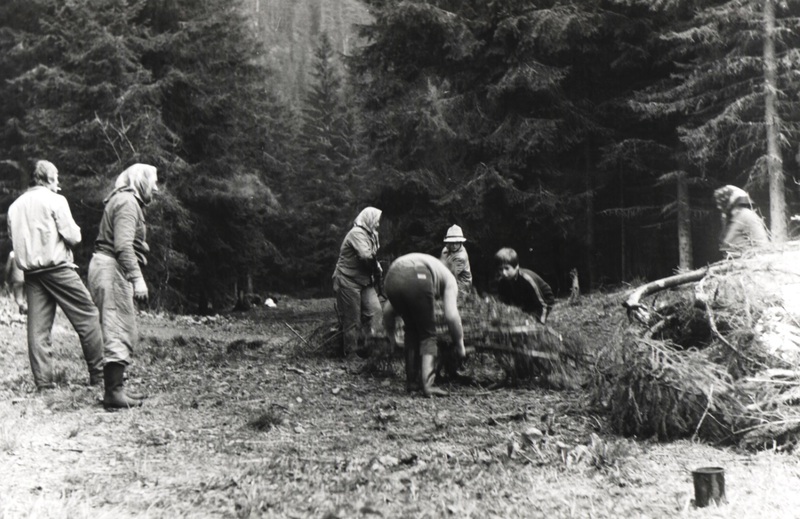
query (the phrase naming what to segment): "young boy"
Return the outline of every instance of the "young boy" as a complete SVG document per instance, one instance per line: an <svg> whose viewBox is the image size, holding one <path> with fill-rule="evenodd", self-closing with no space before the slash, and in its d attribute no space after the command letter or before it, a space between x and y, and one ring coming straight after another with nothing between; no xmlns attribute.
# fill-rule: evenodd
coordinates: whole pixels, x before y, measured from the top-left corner
<svg viewBox="0 0 800 519"><path fill-rule="evenodd" d="M465 294L470 292L472 285L472 277L468 254L463 244L466 240L463 234L461 227L457 225L454 225L449 228L443 241L445 245L440 256L440 260L446 265L456 278L460 293Z"/></svg>
<svg viewBox="0 0 800 519"><path fill-rule="evenodd" d="M404 319L407 390L412 391L418 389L421 381L421 388L425 396L446 396L447 392L433 387L435 357L437 352L434 299L443 299L444 315L457 355L465 358L462 323L457 306L458 286L454 276L441 261L427 254L412 253L397 258L389 267L385 280L385 290L388 300L383 309L385 330L393 348L397 347L395 332L397 314Z"/></svg>
<svg viewBox="0 0 800 519"><path fill-rule="evenodd" d="M495 260L498 266L499 274L498 291L499 299L504 303L519 307L524 311L533 315L544 325L555 301L551 287L538 275L530 270L519 267L518 255L514 249L508 248L502 248L495 255Z"/></svg>

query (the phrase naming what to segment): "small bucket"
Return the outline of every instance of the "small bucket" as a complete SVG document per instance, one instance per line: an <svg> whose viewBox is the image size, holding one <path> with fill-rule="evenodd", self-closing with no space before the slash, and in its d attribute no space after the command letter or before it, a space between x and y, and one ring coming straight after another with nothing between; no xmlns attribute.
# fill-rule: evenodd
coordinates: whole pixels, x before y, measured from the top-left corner
<svg viewBox="0 0 800 519"><path fill-rule="evenodd" d="M695 495L695 507L706 507L713 501L718 505L726 502L725 495L725 484L724 469L721 467L704 467L696 469L692 472Z"/></svg>

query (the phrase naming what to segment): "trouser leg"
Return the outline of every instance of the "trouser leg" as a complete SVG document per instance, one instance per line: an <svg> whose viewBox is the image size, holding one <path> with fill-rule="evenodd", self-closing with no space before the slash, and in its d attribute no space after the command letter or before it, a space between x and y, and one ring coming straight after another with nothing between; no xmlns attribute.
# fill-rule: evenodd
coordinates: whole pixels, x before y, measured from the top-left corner
<svg viewBox="0 0 800 519"><path fill-rule="evenodd" d="M88 291L75 270L68 268L61 268L42 274L42 281L48 291L59 306L78 334L84 357L90 374L94 375L102 371L103 361L103 341L99 318L99 312L94 304Z"/></svg>
<svg viewBox="0 0 800 519"><path fill-rule="evenodd" d="M337 277L334 282L334 286L336 297L336 303L339 322L342 329L343 337L343 352L345 356L356 351L360 329L360 324L362 291L362 287L355 283L344 278Z"/></svg>
<svg viewBox="0 0 800 519"><path fill-rule="evenodd" d="M29 307L29 312L27 323L28 353L35 384L39 388L54 387L52 364L51 360L52 354L51 331L55 316L56 308L56 303L41 282L39 276L26 276L25 289Z"/></svg>
<svg viewBox="0 0 800 519"><path fill-rule="evenodd" d="M121 363L125 365L129 364L138 336L132 285L124 276L115 259L101 254L95 254L90 263L88 281L92 299L99 310L104 348L105 361Z"/></svg>
<svg viewBox="0 0 800 519"><path fill-rule="evenodd" d="M404 346L406 358L405 370L406 372L406 389L410 392L419 390L421 386L420 364L421 360L420 357L419 342L414 331L406 328L405 333L405 341Z"/></svg>

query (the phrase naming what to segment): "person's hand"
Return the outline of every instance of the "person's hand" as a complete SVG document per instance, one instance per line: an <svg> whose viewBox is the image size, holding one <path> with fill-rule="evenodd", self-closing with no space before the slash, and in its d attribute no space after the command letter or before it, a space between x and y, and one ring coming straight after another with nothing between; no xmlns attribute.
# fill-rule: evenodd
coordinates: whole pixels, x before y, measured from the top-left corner
<svg viewBox="0 0 800 519"><path fill-rule="evenodd" d="M142 278L137 278L133 280L134 300L141 302L145 302L148 298L148 289L144 279Z"/></svg>
<svg viewBox="0 0 800 519"><path fill-rule="evenodd" d="M462 359L466 357L466 353L465 346L463 340L462 340L457 343L455 348L457 356Z"/></svg>

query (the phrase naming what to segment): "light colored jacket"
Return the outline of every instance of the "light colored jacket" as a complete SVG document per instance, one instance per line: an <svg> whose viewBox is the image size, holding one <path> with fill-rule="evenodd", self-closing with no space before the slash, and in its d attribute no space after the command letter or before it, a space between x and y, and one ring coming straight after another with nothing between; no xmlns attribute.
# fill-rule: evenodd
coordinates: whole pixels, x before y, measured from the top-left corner
<svg viewBox="0 0 800 519"><path fill-rule="evenodd" d="M72 248L81 242L81 230L72 217L68 202L65 197L54 192L43 186L35 186L23 193L8 209L8 230L12 240L17 265L25 272L49 269L65 265L74 268Z"/></svg>
<svg viewBox="0 0 800 519"><path fill-rule="evenodd" d="M459 286L459 290L466 293L470 291L472 286L472 277L468 254L464 245L452 254L446 245L441 252L440 259L450 270L455 276Z"/></svg>
<svg viewBox="0 0 800 519"><path fill-rule="evenodd" d="M727 218L720 241L720 248L721 252L738 253L754 247L765 247L769 242L769 238L763 220L751 209L744 207L734 207L730 212L730 216Z"/></svg>

